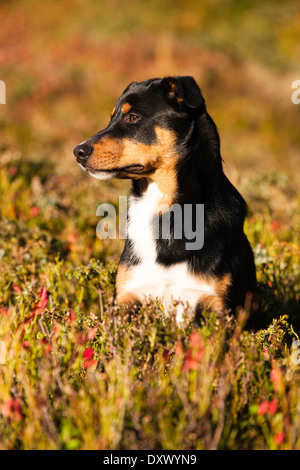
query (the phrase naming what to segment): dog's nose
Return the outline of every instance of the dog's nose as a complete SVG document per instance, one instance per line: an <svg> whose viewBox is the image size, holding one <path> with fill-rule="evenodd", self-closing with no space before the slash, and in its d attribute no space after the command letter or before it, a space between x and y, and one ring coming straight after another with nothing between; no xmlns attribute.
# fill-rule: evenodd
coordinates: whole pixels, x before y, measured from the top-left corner
<svg viewBox="0 0 300 470"><path fill-rule="evenodd" d="M75 156L78 163L83 164L84 164L87 159L92 152L93 148L93 147L86 143L84 143L75 147L73 151Z"/></svg>

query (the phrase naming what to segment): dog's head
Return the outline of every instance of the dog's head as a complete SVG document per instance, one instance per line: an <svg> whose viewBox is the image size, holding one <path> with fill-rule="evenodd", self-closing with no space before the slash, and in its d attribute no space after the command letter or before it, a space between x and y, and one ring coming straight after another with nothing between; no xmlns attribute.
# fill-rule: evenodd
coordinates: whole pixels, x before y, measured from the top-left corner
<svg viewBox="0 0 300 470"><path fill-rule="evenodd" d="M199 88L193 78L187 77L169 77L161 79L152 79L141 83L133 82L125 90L118 100L112 113L109 125L103 130L99 132L76 147L74 151L77 161L81 167L97 179L124 178L139 178L148 177L154 180L161 174L168 174L169 170L175 168L179 159L183 158L185 144L192 133L195 115L205 111L205 103Z"/></svg>

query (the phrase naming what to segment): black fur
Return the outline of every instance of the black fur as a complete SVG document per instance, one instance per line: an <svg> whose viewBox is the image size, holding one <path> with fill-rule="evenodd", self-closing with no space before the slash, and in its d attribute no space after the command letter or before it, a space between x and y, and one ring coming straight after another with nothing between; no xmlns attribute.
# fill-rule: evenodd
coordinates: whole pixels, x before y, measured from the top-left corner
<svg viewBox="0 0 300 470"><path fill-rule="evenodd" d="M155 126L175 131L177 137L176 150L180 157L176 168L178 183L178 197L172 202L182 205L191 203L195 209L196 204L204 204L205 221L204 226L204 247L200 250L186 250L185 245L187 241L185 237L179 239L157 239L157 262L169 266L186 260L192 272L220 278L229 272L233 280L227 298L226 307L234 310L238 305L243 305L246 293L255 291L256 277L253 253L243 228L247 210L246 203L238 191L229 181L223 171L219 135L215 124L207 112L205 102L200 90L192 77L168 77L163 79L154 79L139 83L134 82L129 85L116 103L116 110L107 128L85 142L92 146L106 135L119 138L128 138L149 145L156 144ZM132 250L131 240L126 240L124 251L121 258L122 263L133 265L139 262ZM132 107L131 112L141 117L135 124L128 124L122 115L121 108L124 103L130 103ZM142 197L142 181L138 176L132 180L132 194L137 197ZM114 168L119 178L127 178L126 170ZM148 175L141 173L141 178Z"/></svg>

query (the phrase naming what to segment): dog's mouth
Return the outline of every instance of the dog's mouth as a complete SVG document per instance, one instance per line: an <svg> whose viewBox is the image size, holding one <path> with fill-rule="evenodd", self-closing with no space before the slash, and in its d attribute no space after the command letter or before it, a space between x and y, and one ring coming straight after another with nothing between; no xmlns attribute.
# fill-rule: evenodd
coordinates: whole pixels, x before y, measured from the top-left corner
<svg viewBox="0 0 300 470"><path fill-rule="evenodd" d="M144 168L144 166L140 164L135 164L131 165L128 165L123 167L119 167L111 169L96 169L88 167L83 168L92 175L96 175L100 173L115 174L113 175L121 174L119 175L126 174L139 174L143 172Z"/></svg>

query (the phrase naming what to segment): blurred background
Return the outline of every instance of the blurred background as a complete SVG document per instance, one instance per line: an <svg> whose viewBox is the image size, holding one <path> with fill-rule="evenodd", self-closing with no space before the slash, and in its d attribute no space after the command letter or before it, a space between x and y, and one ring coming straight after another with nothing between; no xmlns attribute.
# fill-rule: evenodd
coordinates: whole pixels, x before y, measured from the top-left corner
<svg viewBox="0 0 300 470"><path fill-rule="evenodd" d="M6 83L6 104L0 104L0 340L7 350L7 364L0 369L0 449L181 449L207 448L236 449L300 449L298 349L290 349L292 338L300 338L300 105L292 104L292 83L300 78L300 0L0 0L0 80ZM235 326L230 317L223 319L208 314L195 340L193 325L176 328L173 320L162 317L159 303L141 310L141 318L112 308L114 274L125 241L96 238L97 208L102 202L118 205L118 197L129 193L130 181L97 181L79 169L72 148L106 126L116 100L130 82L171 75L193 75L204 94L208 111L219 128L225 172L246 199L250 210L245 229L254 251L260 292L251 321L256 335L240 333L245 317ZM198 369L182 372L200 351ZM205 373L206 381L198 380Z"/></svg>
<svg viewBox="0 0 300 470"><path fill-rule="evenodd" d="M207 107L219 130L225 171L247 199L251 212L267 210L275 220L287 220L299 207L300 134L299 129L300 106L292 103L292 82L300 77L300 9L298 0L276 0L149 0L143 2L139 0L61 0L57 2L41 2L37 0L7 0L0 3L0 79L6 83L6 105L0 105L0 170L4 168L1 181L2 215L34 223L70 237L75 240L82 227L90 228L95 239L96 206L104 201L115 201L120 193L127 194L129 182L95 182L80 170L73 157L73 147L107 125L114 103L129 82L170 75L193 75L206 98ZM104 242L97 249L105 256Z"/></svg>

